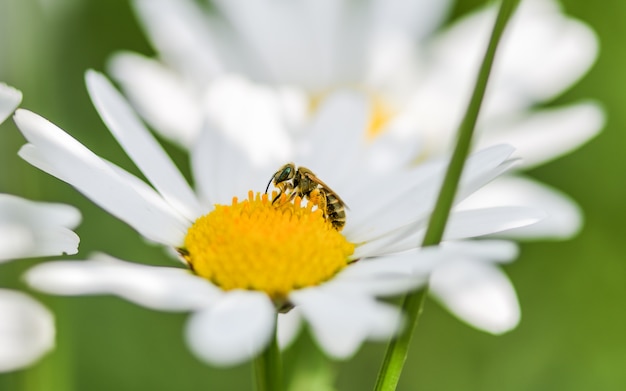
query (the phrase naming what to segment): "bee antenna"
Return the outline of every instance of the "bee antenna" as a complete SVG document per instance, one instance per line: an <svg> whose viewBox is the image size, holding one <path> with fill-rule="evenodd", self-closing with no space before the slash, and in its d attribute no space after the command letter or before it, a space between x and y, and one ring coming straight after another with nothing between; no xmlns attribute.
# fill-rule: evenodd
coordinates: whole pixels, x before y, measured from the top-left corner
<svg viewBox="0 0 626 391"><path fill-rule="evenodd" d="M275 178L272 177L268 183L265 191L265 194L267 194L267 192L271 183L273 182L271 181Z"/></svg>

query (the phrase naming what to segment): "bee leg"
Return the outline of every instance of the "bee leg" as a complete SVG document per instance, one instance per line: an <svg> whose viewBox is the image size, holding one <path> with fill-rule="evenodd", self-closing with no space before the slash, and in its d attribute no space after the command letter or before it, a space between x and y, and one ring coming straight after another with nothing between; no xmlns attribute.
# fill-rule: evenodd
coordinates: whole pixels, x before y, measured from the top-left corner
<svg viewBox="0 0 626 391"><path fill-rule="evenodd" d="M275 205L280 198L283 193L287 194L289 198L290 199L286 202L290 202L292 198L293 200L294 195L292 194L296 193L292 191L291 193L288 191L293 190L293 185L289 182L282 182L275 185L278 187L279 191L272 201L272 204Z"/></svg>
<svg viewBox="0 0 626 391"><path fill-rule="evenodd" d="M327 207L327 198L325 193L324 192L320 192L320 199L318 205L319 205L318 208L320 208L322 210L325 220L328 220L329 217Z"/></svg>
<svg viewBox="0 0 626 391"><path fill-rule="evenodd" d="M282 189L281 191L280 189L278 193L272 201L272 205L276 204L276 201L281 198L280 197L283 193Z"/></svg>
<svg viewBox="0 0 626 391"><path fill-rule="evenodd" d="M323 215L323 216L326 220L328 217L326 208L327 206L326 194L318 189L315 189L309 193L309 200L318 207L318 209L322 211Z"/></svg>

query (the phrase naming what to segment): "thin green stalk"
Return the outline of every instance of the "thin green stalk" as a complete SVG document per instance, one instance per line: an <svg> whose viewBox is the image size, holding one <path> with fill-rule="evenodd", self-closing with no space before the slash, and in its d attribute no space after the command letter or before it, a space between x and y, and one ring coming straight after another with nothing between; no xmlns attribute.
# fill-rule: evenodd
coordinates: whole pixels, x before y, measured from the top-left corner
<svg viewBox="0 0 626 391"><path fill-rule="evenodd" d="M276 336L276 327L274 330L274 335L265 350L254 361L254 366L257 388L256 386L257 391L279 391L282 389L281 378L281 366L280 351L278 347Z"/></svg>
<svg viewBox="0 0 626 391"><path fill-rule="evenodd" d="M456 146L446 173L443 184L421 246L437 245L441 241L455 196L466 159L470 150L473 133L485 92L497 48L505 27L519 0L503 0L497 17L485 55L478 74L474 90L464 117L459 127ZM425 298L428 292L427 286L404 297L402 308L407 316L407 326L400 336L389 343L375 387L375 391L392 391L396 389L408 352L411 339L423 309Z"/></svg>

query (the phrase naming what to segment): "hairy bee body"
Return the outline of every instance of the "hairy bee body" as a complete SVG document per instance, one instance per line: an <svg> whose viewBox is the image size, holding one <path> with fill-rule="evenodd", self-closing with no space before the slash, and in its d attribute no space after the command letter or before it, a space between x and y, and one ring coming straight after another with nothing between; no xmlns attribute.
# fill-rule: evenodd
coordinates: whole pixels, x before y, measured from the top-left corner
<svg viewBox="0 0 626 391"><path fill-rule="evenodd" d="M273 175L268 184L266 190L266 194L271 183L280 190L278 194L272 201L275 204L283 193L287 194L290 202L296 196L307 199L316 204L323 213L325 218L337 231L341 231L345 225L346 221L346 205L336 193L316 176L312 171L305 167L299 166L296 171L294 163L288 163L282 167Z"/></svg>
<svg viewBox="0 0 626 391"><path fill-rule="evenodd" d="M346 221L346 217L345 206L341 200L333 192L329 192L325 189L321 192L325 193L326 203L326 218L337 231L341 231L345 225Z"/></svg>

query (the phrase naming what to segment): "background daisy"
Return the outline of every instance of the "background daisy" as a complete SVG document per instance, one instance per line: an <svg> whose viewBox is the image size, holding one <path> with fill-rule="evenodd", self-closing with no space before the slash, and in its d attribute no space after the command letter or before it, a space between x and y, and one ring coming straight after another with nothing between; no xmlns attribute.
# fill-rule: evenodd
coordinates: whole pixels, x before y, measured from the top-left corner
<svg viewBox="0 0 626 391"><path fill-rule="evenodd" d="M149 123L164 136L184 145L191 145L201 128L203 113L216 111L212 90L227 88L218 80L225 74L235 73L276 88L274 96L265 96L285 111L275 126L299 127L324 98L334 91L344 88L356 89L368 96L370 104L370 129L376 133L390 132L397 143L415 145L414 156L422 158L447 152L468 98L495 10L495 5L475 12L434 33L449 7L448 2L407 0L356 2L344 1L325 3L302 1L286 3L270 0L251 5L244 1L215 1L212 11L192 1L136 0L133 6L160 59L155 60L133 53L120 53L110 60L110 71ZM595 102L581 101L547 109L535 109L537 105L559 95L587 71L596 58L598 45L593 31L584 24L565 15L554 0L529 0L521 4L504 39L478 126L480 146L509 141L519 148L519 156L524 157L521 168L530 168L570 151L594 136L603 126L603 112ZM552 215L540 224L515 233L519 237L544 237L567 238L578 232L581 222L580 211L566 195L523 177L516 177L487 189L475 202L493 203L497 199L531 205L542 202Z"/></svg>

